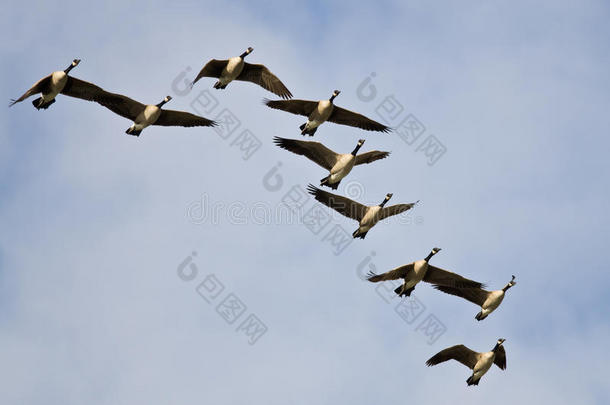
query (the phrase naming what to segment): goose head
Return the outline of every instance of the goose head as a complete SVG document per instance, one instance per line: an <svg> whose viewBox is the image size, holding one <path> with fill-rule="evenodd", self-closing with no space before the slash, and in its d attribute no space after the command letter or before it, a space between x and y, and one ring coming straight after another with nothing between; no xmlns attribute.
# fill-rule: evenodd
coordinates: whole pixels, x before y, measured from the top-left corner
<svg viewBox="0 0 610 405"><path fill-rule="evenodd" d="M435 247L434 247L429 254L424 260L427 262L436 254L440 251L441 251L441 248Z"/></svg>
<svg viewBox="0 0 610 405"><path fill-rule="evenodd" d="M499 338L496 344L492 350L492 352L496 352L502 345L506 339L502 338Z"/></svg>
<svg viewBox="0 0 610 405"><path fill-rule="evenodd" d="M355 156L364 143L365 141L364 139L360 139L357 144L355 148L352 152L351 154L354 156Z"/></svg>
<svg viewBox="0 0 610 405"><path fill-rule="evenodd" d="M248 47L246 51L240 55L240 58L244 58L248 55L253 51L253 48L252 47Z"/></svg>
<svg viewBox="0 0 610 405"><path fill-rule="evenodd" d="M337 96L341 93L340 92L339 90L334 90L332 95L329 100L332 103L336 96Z"/></svg>
<svg viewBox="0 0 610 405"><path fill-rule="evenodd" d="M515 280L515 276L513 275L512 274L512 278L502 290L505 291L512 287L513 286L517 284Z"/></svg>
<svg viewBox="0 0 610 405"><path fill-rule="evenodd" d="M64 71L67 74L82 61L79 59L74 59L72 62Z"/></svg>
<svg viewBox="0 0 610 405"><path fill-rule="evenodd" d="M168 95L161 102L156 105L158 108L162 108L161 107L172 99L172 97Z"/></svg>
<svg viewBox="0 0 610 405"><path fill-rule="evenodd" d="M390 200L393 195L392 193L388 193L385 197L383 201L379 204L380 207L384 207L385 204Z"/></svg>

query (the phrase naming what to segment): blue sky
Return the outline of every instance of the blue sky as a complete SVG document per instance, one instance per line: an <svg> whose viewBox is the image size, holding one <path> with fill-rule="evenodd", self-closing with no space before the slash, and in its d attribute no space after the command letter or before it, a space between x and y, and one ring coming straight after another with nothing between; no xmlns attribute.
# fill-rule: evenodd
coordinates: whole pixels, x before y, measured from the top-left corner
<svg viewBox="0 0 610 405"><path fill-rule="evenodd" d="M147 103L156 103L169 94L174 97L167 108L194 111L192 103L204 95L218 103L209 119L227 108L241 124L226 140L212 129L148 127L138 139L123 134L130 122L95 104L60 96L48 111L36 111L28 101L0 111L0 309L0 402L33 404L242 403L280 404L418 402L516 403L607 403L610 398L605 345L609 339L606 248L609 239L607 133L610 102L608 4L600 1L539 2L383 2L378 4L274 2L186 2L12 3L2 15L2 91L6 99L18 97L38 79L81 58L73 75ZM390 191L394 202L422 201L410 214L380 225L337 255L324 235L335 225L351 234L357 224L335 214L317 235L297 220L274 216L292 187L315 183L326 174L315 164L272 145L272 136L298 138L302 118L263 107L261 99L274 96L249 83L232 83L224 92L211 89L213 79L203 79L186 95L172 82L183 73L191 80L207 60L237 55L253 45L250 63L265 63L299 99L321 99L340 88L337 104L377 119L385 101L394 100L426 128L420 138L408 145L400 137L325 124L314 137L336 151L351 151L359 138L367 139L363 149L391 150L390 158L354 170L337 191L376 204ZM413 293L421 310L415 319L402 320L395 311L399 299L385 301L374 287L357 277L361 268L385 270L425 257L434 245L443 248L432 263L500 288L515 274L518 280L500 309L483 322L475 322L476 306L420 284ZM460 343L481 351L490 349L498 337L506 338L508 369L491 369L478 387L465 387L469 371L455 362L427 369L423 362L442 348ZM248 308L232 324L227 323L216 309L232 293ZM268 329L253 345L239 327L251 313ZM418 146L432 134L447 151L432 165ZM236 138L246 129L260 141L260 148L245 161ZM225 286L210 303L197 293L198 286L207 279ZM445 329L433 343L420 326L425 319L436 319ZM180 264L194 263L195 279L184 281L177 275ZM375 97L368 101L357 89L368 77L375 90ZM277 191L268 184L281 181Z"/></svg>

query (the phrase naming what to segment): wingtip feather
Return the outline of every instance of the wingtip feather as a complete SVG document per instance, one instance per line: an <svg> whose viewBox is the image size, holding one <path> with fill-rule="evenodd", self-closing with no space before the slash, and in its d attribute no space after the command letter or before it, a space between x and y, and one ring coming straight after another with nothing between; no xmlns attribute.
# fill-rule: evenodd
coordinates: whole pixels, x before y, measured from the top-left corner
<svg viewBox="0 0 610 405"><path fill-rule="evenodd" d="M318 188L313 185L314 184L309 183L307 187L307 190L310 194L315 195L320 191Z"/></svg>

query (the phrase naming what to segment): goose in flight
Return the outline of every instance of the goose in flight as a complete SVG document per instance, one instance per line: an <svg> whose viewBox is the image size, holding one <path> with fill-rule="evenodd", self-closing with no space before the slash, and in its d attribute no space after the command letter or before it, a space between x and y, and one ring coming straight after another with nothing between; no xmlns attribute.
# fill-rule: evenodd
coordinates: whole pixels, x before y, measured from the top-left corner
<svg viewBox="0 0 610 405"><path fill-rule="evenodd" d="M269 100L265 99L264 102L270 108L281 110L294 114L308 117L308 121L304 124L300 126L301 134L313 136L320 125L327 121L335 123L359 128L370 131L390 132L390 128L360 114L344 109L333 104L335 98L341 93L336 89L328 100L313 101L293 99L294 100Z"/></svg>
<svg viewBox="0 0 610 405"><path fill-rule="evenodd" d="M318 142L289 139L274 136L273 141L278 146L299 155L303 155L325 169L329 171L329 175L320 180L322 185L328 186L332 189L337 189L341 180L349 174L355 165L359 165L372 162L381 159L385 158L391 153L376 150L360 154L357 153L366 140L360 139L352 152L347 154L340 154L333 151Z"/></svg>
<svg viewBox="0 0 610 405"><path fill-rule="evenodd" d="M483 286L481 283L465 278L455 273L444 270L428 264L430 259L442 249L435 247L425 259L416 261L399 267L382 274L368 273L368 281L375 282L403 279L404 283L393 291L400 296L410 296L416 285L421 281L439 285L457 287L470 287L479 288Z"/></svg>
<svg viewBox="0 0 610 405"><path fill-rule="evenodd" d="M482 353L476 352L463 345L457 345L444 349L426 361L426 366L433 366L448 360L455 360L465 365L473 371L472 375L466 380L468 386L473 385L478 385L482 376L491 368L492 364L496 365L502 370L506 370L506 353L503 344L506 339L499 338L495 346L491 351Z"/></svg>
<svg viewBox="0 0 610 405"><path fill-rule="evenodd" d="M256 84L284 99L288 99L292 97L291 93L280 80L263 65L259 64L250 64L245 62L244 58L252 52L254 48L250 47L239 56L224 60L212 59L203 67L193 82L193 85L203 77L211 77L218 78L218 81L212 86L216 89L225 89L228 84L234 80L244 81L248 81Z"/></svg>
<svg viewBox="0 0 610 405"><path fill-rule="evenodd" d="M379 205L373 206L367 206L354 201L346 197L333 194L315 187L309 183L307 191L314 196L316 200L345 216L359 222L359 228L352 233L353 238L359 238L364 239L369 230L378 222L391 216L397 215L412 208L418 202L406 204L398 204L383 208L392 196L389 192L384 199Z"/></svg>
<svg viewBox="0 0 610 405"><path fill-rule="evenodd" d="M199 126L216 126L217 122L187 112L162 109L163 105L172 100L171 96L167 96L159 103L155 105L146 105L120 94L109 93L98 102L115 113L125 118L132 120L133 124L126 130L127 134L139 136L143 129L151 125L192 127Z"/></svg>
<svg viewBox="0 0 610 405"><path fill-rule="evenodd" d="M481 288L474 288L440 285L434 285L435 288L443 292L463 298L480 306L482 310L474 317L479 321L483 320L501 304L505 296L507 290L516 284L515 277L513 274L512 279L500 290L488 291Z"/></svg>
<svg viewBox="0 0 610 405"><path fill-rule="evenodd" d="M97 86L68 75L69 72L80 63L80 59L74 59L70 65L65 70L54 72L36 82L30 89L17 99L11 99L10 107L36 94L42 95L31 102L36 109L47 109L56 101L55 98L58 94L62 94L90 101L97 101L106 94L102 89Z"/></svg>

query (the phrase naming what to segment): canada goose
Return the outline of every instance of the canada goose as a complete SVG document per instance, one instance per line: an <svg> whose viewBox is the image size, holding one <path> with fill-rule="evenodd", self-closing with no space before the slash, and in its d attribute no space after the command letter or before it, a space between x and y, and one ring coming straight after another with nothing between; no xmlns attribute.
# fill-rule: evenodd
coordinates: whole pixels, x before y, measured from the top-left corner
<svg viewBox="0 0 610 405"><path fill-rule="evenodd" d="M379 275L372 272L368 272L368 281L377 282L391 280L403 279L404 283L393 291L400 296L409 296L419 282L422 281L438 285L453 286L459 286L482 287L481 283L465 278L455 273L450 272L428 264L429 260L442 249L435 247L425 259L416 261L399 267Z"/></svg>
<svg viewBox="0 0 610 405"><path fill-rule="evenodd" d="M60 93L66 95L91 101L96 101L96 98L106 94L102 89L90 83L68 76L69 72L80 63L80 59L74 59L70 65L65 70L54 72L38 81L18 99L11 99L10 107L20 102L35 94L41 93L41 96L31 102L37 110L46 109L56 101L55 98Z"/></svg>
<svg viewBox="0 0 610 405"><path fill-rule="evenodd" d="M399 214L412 208L418 202L406 204L399 204L383 208L392 196L389 192L384 199L379 205L373 206L366 206L345 197L333 194L317 188L309 183L307 191L314 196L316 200L345 216L353 219L359 222L359 228L352 233L353 238L359 238L364 239L368 231L379 221L394 215Z"/></svg>
<svg viewBox="0 0 610 405"><path fill-rule="evenodd" d="M250 47L239 56L231 58L227 60L220 60L212 59L203 67L193 82L193 86L201 77L214 77L220 79L212 86L217 89L225 89L228 84L234 80L247 81L252 82L277 95L284 99L288 99L292 97L291 93L280 80L263 65L259 64L251 64L244 62L244 58L252 52L254 48Z"/></svg>
<svg viewBox="0 0 610 405"><path fill-rule="evenodd" d="M125 96L118 94L109 93L103 99L98 101L102 105L119 115L135 122L126 130L127 134L139 136L143 129L151 125L192 127L197 126L217 126L216 122L187 112L161 109L161 107L172 99L170 96L165 97L163 101L155 105L145 105Z"/></svg>
<svg viewBox="0 0 610 405"><path fill-rule="evenodd" d="M339 154L331 150L318 142L289 139L274 136L273 140L276 145L280 147L296 154L305 156L330 172L328 176L320 180L322 185L328 186L333 189L337 189L342 179L348 175L354 166L372 162L386 157L391 153L376 150L356 155L366 140L360 139L352 152L348 154Z"/></svg>
<svg viewBox="0 0 610 405"><path fill-rule="evenodd" d="M426 361L426 366L433 366L451 359L456 360L473 370L473 374L466 380L468 386L473 385L478 385L481 378L490 368L494 363L502 370L506 370L506 354L503 345L505 339L500 338L493 349L489 352L481 353L476 352L463 345L457 345L444 349Z"/></svg>
<svg viewBox="0 0 610 405"><path fill-rule="evenodd" d="M513 275L511 280L500 290L488 291L479 288L468 288L452 286L436 285L433 287L445 293L461 297L480 306L481 306L481 311L474 317L479 321L483 320L499 306L503 300L507 290L516 284L515 276Z"/></svg>
<svg viewBox="0 0 610 405"><path fill-rule="evenodd" d="M295 100L269 100L265 99L264 103L271 108L285 111L293 114L307 116L309 121L300 126L301 134L313 136L320 125L326 121L360 128L366 130L371 131L390 132L390 128L382 124L372 120L360 114L344 109L333 104L334 98L340 94L340 90L335 90L332 95L328 100L313 101L293 99Z"/></svg>

